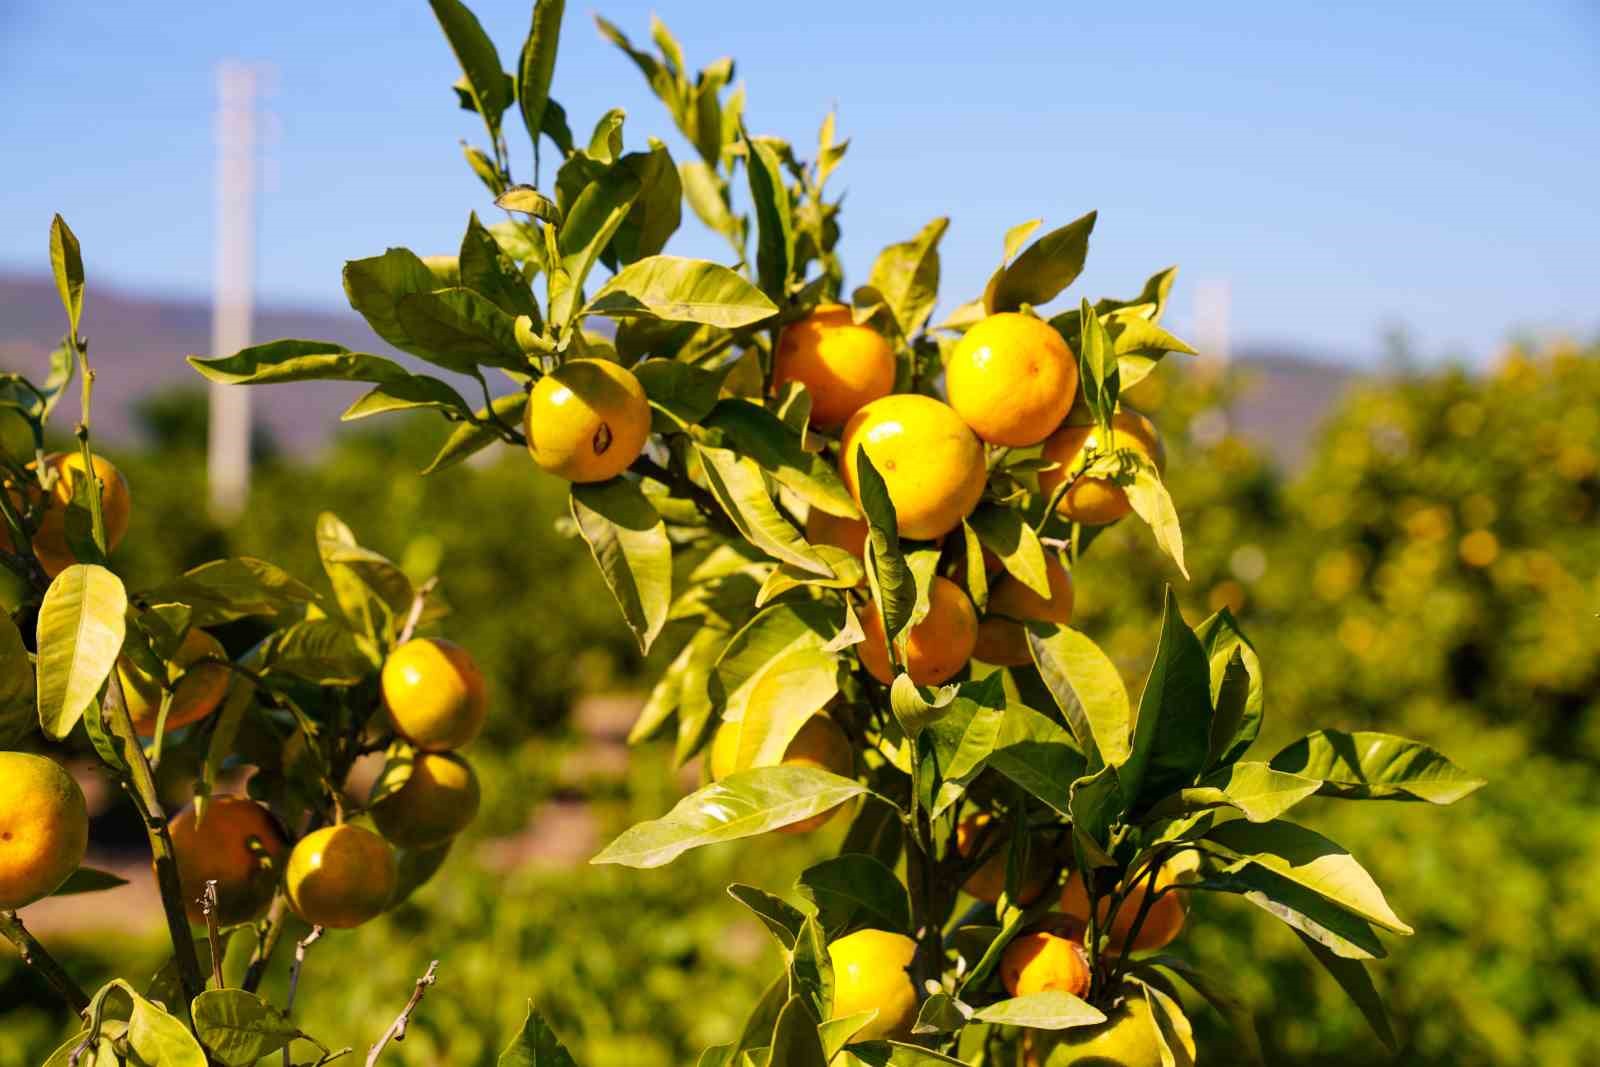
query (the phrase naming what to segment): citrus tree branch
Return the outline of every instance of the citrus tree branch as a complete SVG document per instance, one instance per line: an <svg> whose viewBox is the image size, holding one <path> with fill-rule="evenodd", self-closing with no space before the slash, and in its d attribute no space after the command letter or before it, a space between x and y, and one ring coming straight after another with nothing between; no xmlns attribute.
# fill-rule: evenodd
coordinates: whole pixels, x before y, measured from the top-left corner
<svg viewBox="0 0 1600 1067"><path fill-rule="evenodd" d="M274 898L258 938L257 946L241 982L241 988L247 992L255 992L259 987L271 958L283 933L286 900L280 891Z"/></svg>
<svg viewBox="0 0 1600 1067"><path fill-rule="evenodd" d="M15 946L23 963L35 970L76 1013L81 1013L89 1005L89 997L57 961L31 934L14 911L0 911L0 933Z"/></svg>
<svg viewBox="0 0 1600 1067"><path fill-rule="evenodd" d="M111 731L119 742L127 770L122 776L123 786L130 794L144 822L152 853L155 872L186 1003L190 1002L204 990L196 946L189 924L173 847L153 773L128 711L119 677L113 672L105 692L105 711Z"/></svg>
<svg viewBox="0 0 1600 1067"><path fill-rule="evenodd" d="M290 1016L296 998L303 965L309 948L323 936L324 929L321 925L315 925L306 937L297 942L289 982L283 1013L286 1018ZM284 1067L292 1067L289 1046L283 1048L283 1059Z"/></svg>
<svg viewBox="0 0 1600 1067"><path fill-rule="evenodd" d="M394 1022L372 1047L366 1061L366 1067L374 1067L384 1050L391 1041L399 1042L404 1040L411 1016L417 1008L422 1000L427 988L436 982L436 970L439 962L435 959L429 965L422 977L418 979L408 1002Z"/></svg>

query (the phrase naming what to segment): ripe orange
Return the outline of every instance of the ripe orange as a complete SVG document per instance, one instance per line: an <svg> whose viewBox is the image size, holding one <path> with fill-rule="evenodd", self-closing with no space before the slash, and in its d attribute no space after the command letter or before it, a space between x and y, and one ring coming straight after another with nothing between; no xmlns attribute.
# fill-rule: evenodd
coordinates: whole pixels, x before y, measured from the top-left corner
<svg viewBox="0 0 1600 1067"><path fill-rule="evenodd" d="M45 757L21 752L0 752L0 910L17 910L53 893L81 864L88 842L88 820L85 797L76 782L59 764Z"/></svg>
<svg viewBox="0 0 1600 1067"><path fill-rule="evenodd" d="M478 780L470 765L454 753L416 752L409 761L409 775L400 786L375 802L369 811L382 835L399 847L417 849L430 848L445 843L470 824L478 812L481 796ZM374 785L373 795L378 796L385 793L406 764L394 763L388 766Z"/></svg>
<svg viewBox="0 0 1600 1067"><path fill-rule="evenodd" d="M904 935L876 929L862 929L828 944L835 982L832 1018L837 1019L875 1009L879 1014L852 1039L858 1041L906 1038L909 1034L918 1012L917 996L907 969L915 953L916 943Z"/></svg>
<svg viewBox="0 0 1600 1067"><path fill-rule="evenodd" d="M864 558L866 541L868 536L868 525L864 518L847 518L833 515L813 506L807 516L805 527L805 540L814 545L830 545L841 549L859 558Z"/></svg>
<svg viewBox="0 0 1600 1067"><path fill-rule="evenodd" d="M1132 509L1123 488L1106 478L1080 478L1058 503L1057 512L1068 520L1090 525L1110 523L1126 515ZM1061 427L1045 443L1041 456L1060 465L1039 474L1040 491L1048 499L1076 467L1085 451L1100 447L1098 426L1073 424ZM1126 409L1113 415L1114 449L1135 451L1154 464L1159 471L1165 470L1165 450L1156 427L1142 414Z"/></svg>
<svg viewBox="0 0 1600 1067"><path fill-rule="evenodd" d="M1078 369L1072 352L1053 326L1033 316L1009 311L989 316L968 330L956 345L946 367L946 383L950 404L983 441L1002 446L1025 447L1039 443L1057 428L1073 404L1078 384Z"/></svg>
<svg viewBox="0 0 1600 1067"><path fill-rule="evenodd" d="M651 426L651 411L643 388L630 370L608 360L575 358L539 380L531 391L524 419L529 450L539 467L572 482L587 483L608 480L628 468L643 451Z"/></svg>
<svg viewBox="0 0 1600 1067"><path fill-rule="evenodd" d="M242 796L216 796L207 801L203 818L197 818L194 807L186 808L168 824L189 920L198 926L206 922L200 900L208 880L217 881L219 925L228 926L251 922L264 915L274 896L288 848L282 829L265 807Z"/></svg>
<svg viewBox="0 0 1600 1067"><path fill-rule="evenodd" d="M1086 955L1080 940L1082 931L1067 924L1055 924L1018 935L1008 944L1002 956L999 969L1003 985L1012 996L1023 996L1046 991L1058 991L1081 997L1087 992L1091 980Z"/></svg>
<svg viewBox="0 0 1600 1067"><path fill-rule="evenodd" d="M166 724L168 732L202 720L214 712L225 697L230 681L230 670L219 663L195 663L204 659L228 659L224 646L207 632L193 627L187 632L174 658L169 664L166 679L149 675L127 657L120 658L117 667L129 713L140 736L154 737L165 685L176 685Z"/></svg>
<svg viewBox="0 0 1600 1067"><path fill-rule="evenodd" d="M982 662L998 666L1017 666L1029 664L1032 660L1023 623L1036 620L1066 624L1071 622L1074 603L1074 588L1070 575L1052 554L1046 557L1046 572L1051 595L1047 600L1009 574L1000 579L991 591L986 616L980 621L974 656Z"/></svg>
<svg viewBox="0 0 1600 1067"><path fill-rule="evenodd" d="M1009 835L1004 827L997 824L993 816L987 813L979 813L961 820L956 829L956 843L959 855L969 859L983 849L993 847L992 855L964 882L963 890L975 898L992 904L998 901L1006 885ZM1027 872L1018 894L1020 904L1031 904L1043 892L1052 873L1052 863L1046 851L1039 847L1031 847L1028 854Z"/></svg>
<svg viewBox="0 0 1600 1067"><path fill-rule="evenodd" d="M972 602L960 587L944 577L934 577L929 590L929 611L925 618L902 633L905 667L913 682L924 686L942 684L961 670L971 658L977 640L978 622ZM893 672L886 648L884 626L876 604L869 600L859 616L866 639L855 646L862 663L873 676L885 684L893 683Z"/></svg>
<svg viewBox="0 0 1600 1067"><path fill-rule="evenodd" d="M912 539L937 539L958 525L975 508L985 488L987 475L982 444L952 408L934 399L914 393L887 396L863 407L850 419L841 436L840 473L845 484L860 503L857 449L864 447L885 483L896 510L899 534Z"/></svg>
<svg viewBox="0 0 1600 1067"><path fill-rule="evenodd" d="M1186 920L1186 904L1180 891L1174 890L1158 897L1150 907L1131 951L1155 950L1166 946L1178 936ZM1123 950L1148 891L1148 871L1144 871L1117 911L1110 930L1111 944L1114 949ZM1074 872L1063 886L1059 906L1060 911L1071 918L1087 923L1089 913L1088 897L1081 878ZM1156 890L1166 889L1175 882L1175 870L1165 865L1156 875ZM1099 904L1099 922L1106 922L1110 904L1109 898L1102 898Z"/></svg>
<svg viewBox="0 0 1600 1067"><path fill-rule="evenodd" d="M73 481L85 475L86 468L80 452L50 454L45 462L56 471L57 478L32 541L34 553L46 573L53 577L76 561L68 544L66 530L67 508L73 497ZM95 475L102 484L101 503L108 551L114 551L126 534L131 516L131 495L126 481L116 467L97 454L94 458Z"/></svg>
<svg viewBox="0 0 1600 1067"><path fill-rule="evenodd" d="M854 752L844 732L826 712L818 711L802 725L784 751L780 764L809 766L847 777L854 775ZM710 772L715 781L746 768L739 766L740 723L724 721L714 734L709 756ZM846 806L841 805L778 829L784 833L804 833L820 828Z"/></svg>
<svg viewBox="0 0 1600 1067"><path fill-rule="evenodd" d="M840 426L863 406L892 392L896 378L896 362L893 350L885 338L870 327L854 324L851 308L837 304L823 304L803 318L783 328L773 359L773 383L776 388L793 381L804 383L812 400L811 423L822 430Z"/></svg>
<svg viewBox="0 0 1600 1067"><path fill-rule="evenodd" d="M290 907L307 923L338 929L355 928L380 914L385 909L397 886L397 861L389 844L377 834L348 823L317 830L298 841L290 855L284 883Z"/></svg>
<svg viewBox="0 0 1600 1067"><path fill-rule="evenodd" d="M382 665L380 684L384 704L396 733L423 751L446 751L462 747L476 737L486 717L487 699L484 678L467 651L454 643L440 638L417 638L393 650Z"/></svg>

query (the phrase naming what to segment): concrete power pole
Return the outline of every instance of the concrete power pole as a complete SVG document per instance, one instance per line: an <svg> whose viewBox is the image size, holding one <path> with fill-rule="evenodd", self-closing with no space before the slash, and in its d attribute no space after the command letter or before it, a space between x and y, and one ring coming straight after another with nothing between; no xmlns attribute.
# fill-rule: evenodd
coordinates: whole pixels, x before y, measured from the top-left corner
<svg viewBox="0 0 1600 1067"><path fill-rule="evenodd" d="M229 355L251 344L256 248L256 203L259 167L257 116L260 70L233 60L218 67L219 106L216 118L217 166L217 233L211 351L214 356ZM208 477L210 513L219 520L235 519L247 503L250 482L251 390L214 382L210 387L208 438Z"/></svg>
<svg viewBox="0 0 1600 1067"><path fill-rule="evenodd" d="M1231 361L1230 315L1231 289L1226 279L1212 279L1196 283L1194 295L1195 342L1202 360L1208 361L1216 373L1225 370Z"/></svg>

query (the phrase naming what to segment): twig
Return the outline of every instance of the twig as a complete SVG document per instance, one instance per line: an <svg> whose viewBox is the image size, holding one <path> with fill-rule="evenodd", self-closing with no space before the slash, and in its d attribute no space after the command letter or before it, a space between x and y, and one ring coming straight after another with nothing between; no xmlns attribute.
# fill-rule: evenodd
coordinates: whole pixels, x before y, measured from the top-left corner
<svg viewBox="0 0 1600 1067"><path fill-rule="evenodd" d="M64 969L26 929L14 911L0 911L0 933L15 946L23 963L36 971L76 1013L81 1013L89 1004L89 997Z"/></svg>
<svg viewBox="0 0 1600 1067"><path fill-rule="evenodd" d="M420 620L427 598L436 586L438 581L437 576L429 579L416 591L404 624L396 640L397 645L403 644L411 639Z"/></svg>
<svg viewBox="0 0 1600 1067"><path fill-rule="evenodd" d="M382 1053L391 1040L397 1042L404 1040L411 1016L421 1002L427 988L435 983L438 961L434 960L429 965L422 977L418 979L408 1002L395 1021L370 1050L365 1067L374 1067Z"/></svg>
<svg viewBox="0 0 1600 1067"><path fill-rule="evenodd" d="M217 990L225 988L222 967L222 958L223 954L217 912L219 905L216 879L207 880L200 902L205 920L212 962L213 976Z"/></svg>
<svg viewBox="0 0 1600 1067"><path fill-rule="evenodd" d="M285 898L280 891L274 898L264 924L264 932L258 935L257 947L247 968L240 987L247 992L255 992L259 987L276 946L282 935L286 905Z"/></svg>
<svg viewBox="0 0 1600 1067"><path fill-rule="evenodd" d="M286 1018L291 1014L297 993L301 973L309 947L322 937L324 930L323 926L317 925L312 927L308 935L297 943L294 959L290 973L289 984L283 1013ZM283 1048L283 1060L285 1067L292 1067L289 1047Z"/></svg>

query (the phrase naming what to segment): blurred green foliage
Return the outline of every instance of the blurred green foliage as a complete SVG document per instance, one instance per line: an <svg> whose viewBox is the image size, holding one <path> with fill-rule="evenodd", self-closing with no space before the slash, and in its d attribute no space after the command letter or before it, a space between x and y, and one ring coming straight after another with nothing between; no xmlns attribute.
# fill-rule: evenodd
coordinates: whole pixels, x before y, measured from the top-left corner
<svg viewBox="0 0 1600 1067"><path fill-rule="evenodd" d="M1170 439L1169 479L1184 522L1193 582L1183 584L1138 524L1124 523L1101 536L1079 566L1077 619L1136 679L1146 666L1163 582L1175 581L1191 620L1230 604L1262 653L1269 703L1264 752L1315 726L1392 731L1434 744L1492 784L1454 811L1398 804L1380 814L1331 801L1308 803L1304 820L1343 842L1374 874L1418 936L1391 941L1392 957L1374 967L1403 1035L1397 1062L1418 1067L1583 1067L1600 1061L1600 734L1600 347L1513 351L1484 375L1452 369L1370 381L1342 400L1304 467L1285 480L1259 452L1220 432L1240 384L1164 369L1126 399L1151 413ZM313 465L266 454L249 512L227 532L200 518L202 456L178 433L143 454L115 455L135 488L135 527L117 561L132 586L229 552L268 555L308 578L318 576L311 522L326 507L418 577L441 573L454 612L439 629L473 649L496 688L490 736L471 750L490 800L448 873L388 918L314 948L297 1014L312 1031L355 1046L371 1040L431 958L442 958L441 977L394 1063L489 1064L531 996L584 1063L668 1067L729 1036L778 964L769 943L721 890L740 878L780 892L825 843L792 839L706 850L661 872L551 866L518 857L539 850L547 822L507 844L546 800L586 798L595 841L668 806L683 785L657 747L636 752L625 773L591 757L593 747L560 728L579 693L641 686L657 665L641 664L582 545L559 534L565 486L535 476L527 458L502 448L480 463L419 479L431 438L402 428L348 436ZM1230 974L1257 1012L1269 1063L1302 1067L1387 1061L1363 1020L1289 933L1245 905L1206 896L1180 946L1203 969ZM68 1023L10 957L0 957L0 1062L36 1063ZM66 943L63 953L91 987L117 967L137 973L160 963L156 934L147 944ZM1215 1012L1194 1008L1206 1064L1234 1063L1239 1053Z"/></svg>

